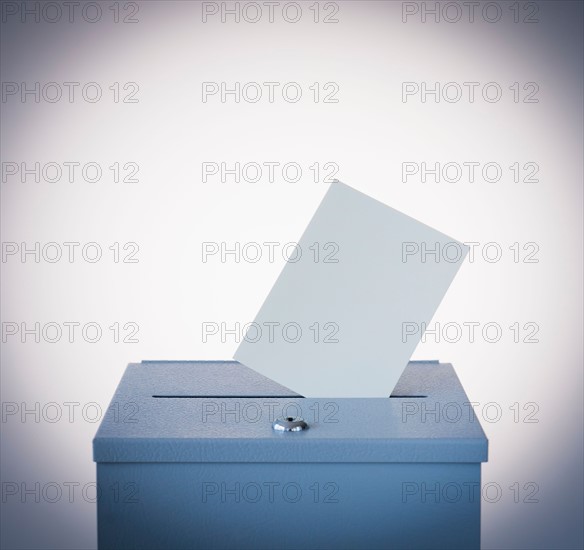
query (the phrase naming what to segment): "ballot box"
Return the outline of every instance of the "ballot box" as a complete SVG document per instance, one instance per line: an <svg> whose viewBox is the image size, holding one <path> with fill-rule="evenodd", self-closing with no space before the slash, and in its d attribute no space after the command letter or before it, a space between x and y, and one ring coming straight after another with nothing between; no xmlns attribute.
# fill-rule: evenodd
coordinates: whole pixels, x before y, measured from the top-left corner
<svg viewBox="0 0 584 550"><path fill-rule="evenodd" d="M390 396L383 398L306 398L235 361L145 361L128 366L92 444L97 470L98 502L98 545L100 549L285 549L346 548L471 549L480 547L481 463L487 461L488 441L452 366L436 361L410 361Z"/></svg>

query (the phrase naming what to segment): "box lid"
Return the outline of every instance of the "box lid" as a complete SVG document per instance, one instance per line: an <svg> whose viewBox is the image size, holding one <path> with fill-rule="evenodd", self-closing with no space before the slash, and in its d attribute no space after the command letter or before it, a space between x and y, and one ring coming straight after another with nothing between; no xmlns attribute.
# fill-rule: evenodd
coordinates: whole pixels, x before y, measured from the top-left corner
<svg viewBox="0 0 584 550"><path fill-rule="evenodd" d="M435 361L409 362L390 398L305 398L235 361L144 361L128 366L93 442L94 460L98 462L457 462L487 462L487 439L452 366ZM306 431L281 433L272 428L273 420L283 416L301 416L309 425Z"/></svg>

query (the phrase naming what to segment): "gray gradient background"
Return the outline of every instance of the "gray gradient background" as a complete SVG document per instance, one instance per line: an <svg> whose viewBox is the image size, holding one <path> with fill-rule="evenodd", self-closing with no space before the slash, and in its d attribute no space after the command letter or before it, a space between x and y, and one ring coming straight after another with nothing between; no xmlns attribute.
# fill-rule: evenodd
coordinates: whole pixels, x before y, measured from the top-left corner
<svg viewBox="0 0 584 550"><path fill-rule="evenodd" d="M497 402L507 411L500 422L483 424L490 441L490 459L483 469L483 481L508 486L532 481L540 485L537 504L515 503L509 490L498 503L483 503L482 538L483 548L582 548L582 3L541 2L538 24L513 24L509 11L500 23L401 23L401 2L341 2L338 24L313 24L307 7L300 23L221 24L217 17L203 25L198 2L141 3L137 24L113 24L110 16L97 23L2 23L1 72L2 81L99 81L106 91L111 82L138 82L140 103L2 103L2 161L97 161L106 167L116 160L140 164L139 184L87 183L2 183L2 241L96 241L104 244L132 241L140 244L139 263L2 263L2 321L22 322L138 322L139 344L113 344L107 333L100 343L20 343L15 337L2 346L2 402L99 402L105 409L127 362L150 358L229 358L238 346L233 340L201 342L202 321L251 322L284 262L233 263L201 262L201 241L297 241L328 186L311 182L309 171L299 183L201 183L202 161L338 162L339 179L461 241L538 242L540 249L538 264L515 264L509 257L497 263L465 263L436 314L435 321L495 321L504 326L532 321L540 325L539 344L516 344L508 337L497 343L419 344L414 356L452 362L472 401ZM90 445L97 426L89 422L23 423L12 419L2 425L2 481L90 483L95 478ZM3 548L94 548L96 544L96 506L87 502L21 503L12 497L2 509ZM201 103L201 81L262 81L338 82L340 103ZM515 185L509 177L498 183L401 183L402 161L538 162L540 183ZM514 82L536 81L540 86L539 104L514 104L509 96L495 104L401 102L402 81L499 81L504 88ZM514 423L508 406L533 401L539 405L538 424Z"/></svg>

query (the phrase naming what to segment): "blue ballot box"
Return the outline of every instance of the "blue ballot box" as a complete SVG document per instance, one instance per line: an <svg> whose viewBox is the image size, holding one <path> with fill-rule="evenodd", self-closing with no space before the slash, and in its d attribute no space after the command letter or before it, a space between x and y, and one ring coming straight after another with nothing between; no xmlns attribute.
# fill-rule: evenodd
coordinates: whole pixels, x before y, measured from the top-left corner
<svg viewBox="0 0 584 550"><path fill-rule="evenodd" d="M376 548L471 549L480 547L481 463L487 461L488 442L452 366L435 361L409 362L390 398L305 398L235 361L147 361L128 366L93 442L94 459L97 464L98 502L98 543L100 549L177 549Z"/></svg>

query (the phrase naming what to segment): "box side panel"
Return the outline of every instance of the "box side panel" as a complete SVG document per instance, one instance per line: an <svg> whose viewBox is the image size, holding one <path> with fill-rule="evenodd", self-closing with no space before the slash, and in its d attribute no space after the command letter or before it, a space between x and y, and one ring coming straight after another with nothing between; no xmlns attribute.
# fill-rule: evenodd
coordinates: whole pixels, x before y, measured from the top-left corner
<svg viewBox="0 0 584 550"><path fill-rule="evenodd" d="M138 463L98 464L98 484L103 488L98 505L99 550L118 548L132 549L193 548L224 549L323 548L376 548L471 549L480 547L480 464L469 463L457 464L309 463L303 464L275 463L253 464L176 463L172 464Z"/></svg>

